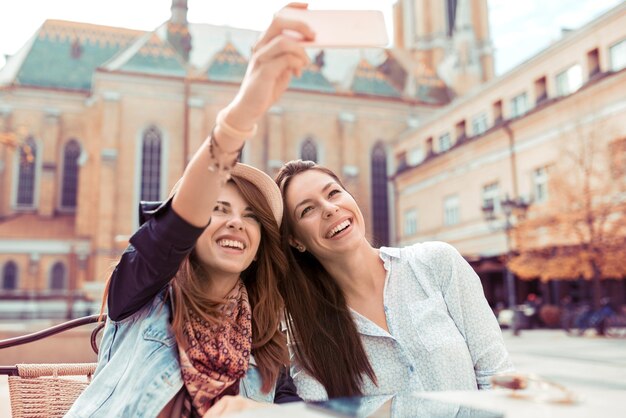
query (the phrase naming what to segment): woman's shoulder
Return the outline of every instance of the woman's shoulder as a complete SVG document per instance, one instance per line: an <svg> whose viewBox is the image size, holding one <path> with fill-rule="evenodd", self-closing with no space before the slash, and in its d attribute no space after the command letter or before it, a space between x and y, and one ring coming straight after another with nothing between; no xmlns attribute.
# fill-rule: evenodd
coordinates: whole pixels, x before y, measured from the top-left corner
<svg viewBox="0 0 626 418"><path fill-rule="evenodd" d="M447 243L439 241L430 241L413 244L399 249L399 257L403 263L409 266L415 277L422 281L429 281L439 287L445 286L442 282L445 278L450 277L454 270L456 263L456 259L460 257L458 251L451 245Z"/></svg>
<svg viewBox="0 0 626 418"><path fill-rule="evenodd" d="M440 241L428 241L410 245L402 248L402 253L405 258L409 258L431 265L442 262L447 263L459 253L456 248L448 243Z"/></svg>

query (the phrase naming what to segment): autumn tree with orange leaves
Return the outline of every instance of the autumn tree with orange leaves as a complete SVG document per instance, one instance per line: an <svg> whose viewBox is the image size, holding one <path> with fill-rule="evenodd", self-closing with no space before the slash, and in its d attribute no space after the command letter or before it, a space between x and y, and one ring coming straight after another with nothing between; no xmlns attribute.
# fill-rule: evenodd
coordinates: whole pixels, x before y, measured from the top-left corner
<svg viewBox="0 0 626 418"><path fill-rule="evenodd" d="M525 219L517 224L511 233L516 242L517 255L510 260L509 267L519 278L528 279L538 278L543 281L554 280L576 280L582 277L592 282L593 305L596 309L601 305L602 292L601 279L622 279L626 278L626 138L616 138L609 135L599 126L576 127L574 134L563 138L559 159L549 169L549 199L544 204L532 204Z"/></svg>

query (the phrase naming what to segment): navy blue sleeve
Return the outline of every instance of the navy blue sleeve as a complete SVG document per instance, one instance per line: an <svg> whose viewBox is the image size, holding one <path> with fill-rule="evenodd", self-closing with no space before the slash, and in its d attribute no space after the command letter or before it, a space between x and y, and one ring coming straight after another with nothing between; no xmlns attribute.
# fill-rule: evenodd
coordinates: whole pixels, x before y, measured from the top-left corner
<svg viewBox="0 0 626 418"><path fill-rule="evenodd" d="M193 249L197 240L205 228L193 226L180 217L171 207L171 198L158 208L152 215L135 233L130 239L130 245L123 254L112 275L110 281L108 299L108 315L112 320L117 321L128 317L136 312L153 298L174 276L183 260Z"/></svg>
<svg viewBox="0 0 626 418"><path fill-rule="evenodd" d="M283 368L279 376L276 386L274 399L274 403L279 404L302 401L302 399L298 396L296 388L292 378L289 373L287 368Z"/></svg>

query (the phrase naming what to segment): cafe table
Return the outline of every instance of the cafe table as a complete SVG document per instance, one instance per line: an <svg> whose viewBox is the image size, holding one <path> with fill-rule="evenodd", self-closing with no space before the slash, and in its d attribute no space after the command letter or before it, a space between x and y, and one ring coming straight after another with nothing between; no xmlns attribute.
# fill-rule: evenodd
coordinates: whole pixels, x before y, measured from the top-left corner
<svg viewBox="0 0 626 418"><path fill-rule="evenodd" d="M333 416L366 416L374 418L433 417L441 418L450 417L494 418L498 417L515 418L527 417L538 418L599 418L626 417L626 391L598 389L587 389L575 392L575 403L560 403L558 397L537 393L514 392L506 389L496 389L484 391L462 391L420 392L395 396L379 397L373 402L360 402L361 408L353 414L341 414L305 404L301 402L244 411L230 416L240 418L269 418L282 417L319 418ZM358 399L371 399L367 397Z"/></svg>

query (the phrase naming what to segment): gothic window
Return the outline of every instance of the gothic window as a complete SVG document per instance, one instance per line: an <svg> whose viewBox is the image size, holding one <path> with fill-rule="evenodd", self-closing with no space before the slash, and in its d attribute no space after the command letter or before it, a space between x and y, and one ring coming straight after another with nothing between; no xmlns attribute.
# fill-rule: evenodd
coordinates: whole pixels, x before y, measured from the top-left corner
<svg viewBox="0 0 626 418"><path fill-rule="evenodd" d="M78 161L81 151L80 145L76 140L72 139L65 145L63 153L63 171L62 178L61 201L61 206L64 208L76 208L77 200L78 174L79 169L78 165Z"/></svg>
<svg viewBox="0 0 626 418"><path fill-rule="evenodd" d="M156 201L160 200L161 172L161 154L162 146L161 133L156 127L152 126L143 133L142 147L141 176L141 195L140 199L143 201Z"/></svg>
<svg viewBox="0 0 626 418"><path fill-rule="evenodd" d="M317 162L318 155L317 154L317 147L315 143L312 139L308 138L302 143L301 149L301 159L305 161L310 161Z"/></svg>
<svg viewBox="0 0 626 418"><path fill-rule="evenodd" d="M15 262L9 261L4 265L2 273L2 290L13 290L17 289L17 281L18 277L17 272L17 266Z"/></svg>
<svg viewBox="0 0 626 418"><path fill-rule="evenodd" d="M50 290L62 290L66 289L66 268L62 262L56 262L53 266L50 272Z"/></svg>
<svg viewBox="0 0 626 418"><path fill-rule="evenodd" d="M19 167L16 204L21 207L33 207L35 202L36 168L37 164L38 152L36 144L33 138L29 137L19 149Z"/></svg>
<svg viewBox="0 0 626 418"><path fill-rule="evenodd" d="M375 245L389 245L389 219L388 196L387 159L385 148L383 143L379 143L372 149L371 160L372 213L373 217L373 236Z"/></svg>

